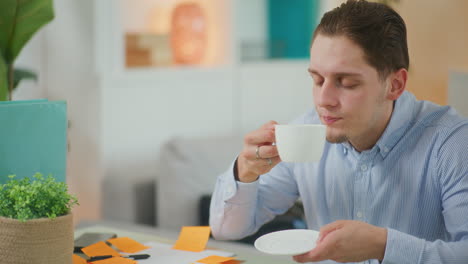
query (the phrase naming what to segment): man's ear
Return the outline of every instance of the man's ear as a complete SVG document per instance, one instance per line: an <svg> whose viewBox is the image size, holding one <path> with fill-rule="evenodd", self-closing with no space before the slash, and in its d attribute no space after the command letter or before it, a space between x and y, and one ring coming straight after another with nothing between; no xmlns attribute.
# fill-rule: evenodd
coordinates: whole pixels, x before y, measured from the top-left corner
<svg viewBox="0 0 468 264"><path fill-rule="evenodd" d="M406 69L402 68L397 71L393 73L389 76L390 80L390 88L388 91L387 95L387 99L392 100L397 100L405 90L407 81L408 73Z"/></svg>

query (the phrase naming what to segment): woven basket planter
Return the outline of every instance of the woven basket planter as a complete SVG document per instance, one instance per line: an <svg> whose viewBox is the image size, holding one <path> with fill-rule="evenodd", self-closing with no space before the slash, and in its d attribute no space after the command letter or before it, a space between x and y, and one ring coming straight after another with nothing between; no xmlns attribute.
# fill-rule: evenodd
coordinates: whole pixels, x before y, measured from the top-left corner
<svg viewBox="0 0 468 264"><path fill-rule="evenodd" d="M54 219L45 218L30 220L23 222L13 219L0 217L0 262L3 264L71 264L72 260L74 237L73 217L71 213L67 215L58 217Z"/></svg>

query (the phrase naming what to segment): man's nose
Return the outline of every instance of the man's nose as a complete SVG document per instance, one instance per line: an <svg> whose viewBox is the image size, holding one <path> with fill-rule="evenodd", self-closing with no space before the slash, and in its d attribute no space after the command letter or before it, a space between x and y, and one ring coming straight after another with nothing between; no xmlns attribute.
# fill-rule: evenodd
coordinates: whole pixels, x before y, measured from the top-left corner
<svg viewBox="0 0 468 264"><path fill-rule="evenodd" d="M338 93L336 85L332 82L327 80L325 80L322 85L321 87L317 88L317 93L315 94L316 98L315 97L316 104L320 107L328 108L330 107L334 107L338 105Z"/></svg>

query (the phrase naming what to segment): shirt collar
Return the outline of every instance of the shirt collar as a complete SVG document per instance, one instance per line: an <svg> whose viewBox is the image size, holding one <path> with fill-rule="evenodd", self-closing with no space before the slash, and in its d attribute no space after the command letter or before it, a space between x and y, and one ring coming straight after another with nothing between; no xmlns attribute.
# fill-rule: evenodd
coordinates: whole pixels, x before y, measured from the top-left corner
<svg viewBox="0 0 468 264"><path fill-rule="evenodd" d="M401 138L405 133L410 126L414 118L414 114L415 104L416 98L410 93L405 91L395 102L390 120L386 128L374 147L377 146L381 155L384 160L396 144ZM346 152L354 148L352 146L349 142L343 142L342 145L346 150Z"/></svg>
<svg viewBox="0 0 468 264"><path fill-rule="evenodd" d="M405 133L414 121L414 113L416 102L416 98L409 92L405 91L395 102L391 117L389 122L384 132L376 144L380 148L380 153L384 160L386 157Z"/></svg>

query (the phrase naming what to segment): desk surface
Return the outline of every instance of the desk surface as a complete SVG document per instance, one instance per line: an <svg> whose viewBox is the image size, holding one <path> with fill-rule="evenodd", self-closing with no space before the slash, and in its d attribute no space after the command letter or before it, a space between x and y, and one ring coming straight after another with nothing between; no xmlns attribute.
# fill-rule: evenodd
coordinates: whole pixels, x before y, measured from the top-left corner
<svg viewBox="0 0 468 264"><path fill-rule="evenodd" d="M148 226L128 224L103 221L105 222L82 222L76 227L75 238L85 232L108 232L115 233L119 236L127 236L143 243L151 241L167 243L173 244L178 236L178 231L165 230ZM261 264L265 263L272 264L290 264L295 263L290 256L274 256L262 253L258 251L252 246L235 242L219 241L213 239L209 239L207 247L210 247L235 253L237 259L247 261L244 263L257 263Z"/></svg>

